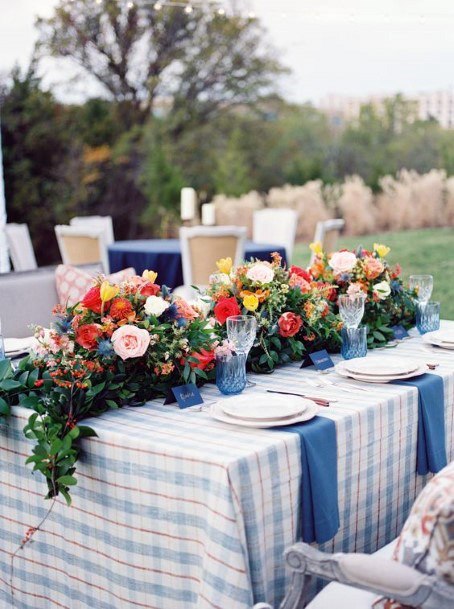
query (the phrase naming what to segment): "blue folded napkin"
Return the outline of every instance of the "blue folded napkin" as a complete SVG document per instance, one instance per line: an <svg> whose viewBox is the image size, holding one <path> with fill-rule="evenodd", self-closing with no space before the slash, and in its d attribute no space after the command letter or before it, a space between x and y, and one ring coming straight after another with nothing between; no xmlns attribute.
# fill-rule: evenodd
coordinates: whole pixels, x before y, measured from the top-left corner
<svg viewBox="0 0 454 609"><path fill-rule="evenodd" d="M440 376L431 374L423 374L423 375L409 380L393 381L393 384L412 386L417 387L419 396L418 407L417 468L417 474L424 475L429 472L436 473L446 466L447 462L446 452L445 431L444 388L443 380Z"/></svg>
<svg viewBox="0 0 454 609"><path fill-rule="evenodd" d="M336 427L333 421L324 417L316 417L311 420L300 424L272 428L287 432L296 433L300 436L302 473L300 488L301 507L300 534L301 539L308 543L316 542L320 544L330 540L337 532L340 526L338 502L337 449Z"/></svg>

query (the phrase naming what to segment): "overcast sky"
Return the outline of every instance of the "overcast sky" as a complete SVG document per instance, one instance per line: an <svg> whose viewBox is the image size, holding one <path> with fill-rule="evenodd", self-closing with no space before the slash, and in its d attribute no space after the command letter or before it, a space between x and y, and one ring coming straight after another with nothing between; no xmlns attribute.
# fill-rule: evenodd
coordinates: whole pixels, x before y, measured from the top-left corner
<svg viewBox="0 0 454 609"><path fill-rule="evenodd" d="M454 0L247 0L268 29L270 41L277 47L282 61L292 69L293 73L283 86L287 97L297 101L318 101L329 92L360 96L375 93L413 92L450 89L454 86ZM35 14L49 15L58 0L0 0L0 71L7 71L16 63L27 65L36 35L33 25ZM48 83L61 83L64 79L63 64L59 63L59 70L49 64L45 66ZM69 89L59 86L60 95L70 96Z"/></svg>

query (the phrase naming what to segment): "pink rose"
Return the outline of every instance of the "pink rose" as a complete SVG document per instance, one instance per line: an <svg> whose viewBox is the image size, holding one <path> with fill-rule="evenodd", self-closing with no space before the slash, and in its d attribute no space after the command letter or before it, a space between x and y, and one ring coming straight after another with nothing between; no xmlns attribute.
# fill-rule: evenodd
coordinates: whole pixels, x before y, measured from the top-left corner
<svg viewBox="0 0 454 609"><path fill-rule="evenodd" d="M124 325L119 328L112 334L111 341L112 341L115 353L123 360L130 358L140 357L144 355L150 343L150 335L148 331L132 325Z"/></svg>
<svg viewBox="0 0 454 609"><path fill-rule="evenodd" d="M250 281L255 282L262 284L268 284L272 282L274 278L274 271L270 264L263 262L258 262L249 268L246 274L246 276Z"/></svg>
<svg viewBox="0 0 454 609"><path fill-rule="evenodd" d="M329 260L329 264L333 270L334 274L337 275L350 272L355 266L357 262L357 257L351 252L345 251L341 251L333 254Z"/></svg>

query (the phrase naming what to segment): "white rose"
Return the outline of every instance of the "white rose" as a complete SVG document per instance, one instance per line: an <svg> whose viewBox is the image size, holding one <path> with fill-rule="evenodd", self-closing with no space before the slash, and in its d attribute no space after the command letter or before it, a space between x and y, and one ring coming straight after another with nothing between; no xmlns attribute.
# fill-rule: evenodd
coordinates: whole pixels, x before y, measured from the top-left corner
<svg viewBox="0 0 454 609"><path fill-rule="evenodd" d="M155 296L149 296L146 301L144 307L145 311L147 315L152 315L158 317L171 305L161 297Z"/></svg>
<svg viewBox="0 0 454 609"><path fill-rule="evenodd" d="M333 270L334 274L337 275L350 272L353 269L357 262L356 256L352 252L344 251L342 252L337 252L332 255L329 261L329 264Z"/></svg>
<svg viewBox="0 0 454 609"><path fill-rule="evenodd" d="M274 270L268 265L264 263L257 263L248 270L246 275L249 280L263 284L267 284L271 283L274 278Z"/></svg>
<svg viewBox="0 0 454 609"><path fill-rule="evenodd" d="M374 286L374 291L377 295L380 300L384 300L389 296L391 292L391 288L389 283L386 281L382 281Z"/></svg>

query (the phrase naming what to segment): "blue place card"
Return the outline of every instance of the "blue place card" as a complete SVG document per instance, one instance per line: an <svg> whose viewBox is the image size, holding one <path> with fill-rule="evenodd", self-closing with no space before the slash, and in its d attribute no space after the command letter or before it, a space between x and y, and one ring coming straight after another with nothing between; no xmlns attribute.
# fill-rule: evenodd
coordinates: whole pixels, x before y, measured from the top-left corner
<svg viewBox="0 0 454 609"><path fill-rule="evenodd" d="M172 392L177 401L180 408L183 409L192 406L203 404L203 399L201 395L199 390L196 385L191 383L191 384L184 385L172 388Z"/></svg>
<svg viewBox="0 0 454 609"><path fill-rule="evenodd" d="M394 338L398 340L402 340L409 337L409 335L406 329L401 325L396 325L392 327Z"/></svg>
<svg viewBox="0 0 454 609"><path fill-rule="evenodd" d="M334 367L334 363L330 356L326 350L323 350L309 354L309 357L312 362L317 370L325 370Z"/></svg>

